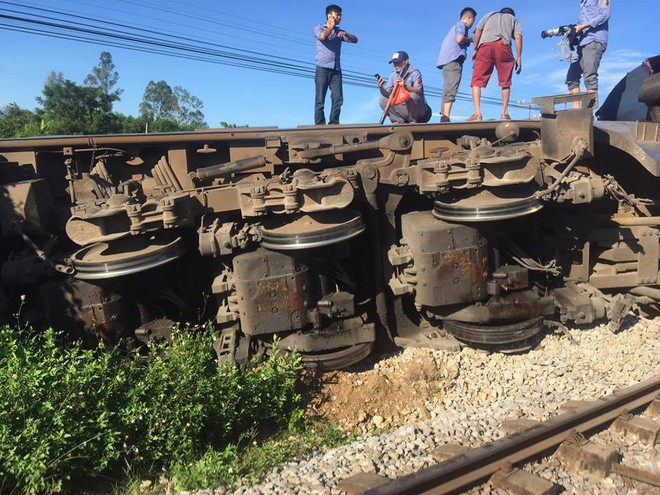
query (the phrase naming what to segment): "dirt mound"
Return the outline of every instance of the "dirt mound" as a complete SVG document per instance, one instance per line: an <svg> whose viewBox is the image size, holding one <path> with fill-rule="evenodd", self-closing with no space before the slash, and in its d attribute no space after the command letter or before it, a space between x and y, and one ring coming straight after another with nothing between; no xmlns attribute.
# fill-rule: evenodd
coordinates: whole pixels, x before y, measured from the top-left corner
<svg viewBox="0 0 660 495"><path fill-rule="evenodd" d="M342 431L363 433L377 429L397 426L411 421L428 419L430 416L425 403L442 392L440 384L445 381L439 379L443 373L434 356L428 351L410 349L375 363L366 363L359 368L316 374L305 374L307 414L314 419L324 419L338 424Z"/></svg>

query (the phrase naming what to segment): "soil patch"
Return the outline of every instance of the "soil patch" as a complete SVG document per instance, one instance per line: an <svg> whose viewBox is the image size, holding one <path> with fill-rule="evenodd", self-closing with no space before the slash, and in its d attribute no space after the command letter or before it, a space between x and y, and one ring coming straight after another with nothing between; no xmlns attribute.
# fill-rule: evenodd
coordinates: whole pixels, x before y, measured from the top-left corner
<svg viewBox="0 0 660 495"><path fill-rule="evenodd" d="M304 395L307 406L307 414L314 419L323 419L339 425L340 429L345 432L365 433L372 430L394 427L406 423L430 418L427 402L431 399L442 395L443 380L442 364L438 365L436 358L431 352L421 349L407 349L395 355L383 358L377 362L367 362L358 367L337 371L322 373L306 373L304 380L305 388Z"/></svg>

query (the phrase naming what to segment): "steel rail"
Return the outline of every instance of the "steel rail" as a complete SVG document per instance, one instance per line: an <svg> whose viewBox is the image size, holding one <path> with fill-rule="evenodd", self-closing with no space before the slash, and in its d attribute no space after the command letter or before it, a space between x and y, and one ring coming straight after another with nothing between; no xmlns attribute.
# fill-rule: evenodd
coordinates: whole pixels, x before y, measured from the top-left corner
<svg viewBox="0 0 660 495"><path fill-rule="evenodd" d="M430 494L436 495L452 493L462 488L474 485L499 470L506 462L515 463L529 460L558 445L576 433L585 433L600 427L615 419L625 411L637 409L648 404L656 398L660 389L660 374L658 376L612 394L578 410L563 414L518 433L501 439L443 462L366 491L364 495Z"/></svg>

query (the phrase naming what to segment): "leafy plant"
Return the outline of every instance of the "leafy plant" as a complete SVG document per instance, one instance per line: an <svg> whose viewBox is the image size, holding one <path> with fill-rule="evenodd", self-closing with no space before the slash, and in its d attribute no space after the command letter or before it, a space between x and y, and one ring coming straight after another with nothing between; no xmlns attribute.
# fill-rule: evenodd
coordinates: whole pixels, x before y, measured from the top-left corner
<svg viewBox="0 0 660 495"><path fill-rule="evenodd" d="M28 336L26 330L20 331L6 327L0 327L0 398L0 485L22 487L26 493L59 492L64 484L80 473L90 476L98 475L109 467L120 455L120 431L113 427L117 420L116 412L126 388L126 377L115 353L99 353L83 349L77 343L65 349L57 342L56 333L51 330L36 336Z"/></svg>
<svg viewBox="0 0 660 495"><path fill-rule="evenodd" d="M299 357L276 352L266 361L242 373L233 366L217 367L211 345L214 332L175 331L171 344L151 346L145 354L122 355L114 351L82 348L78 343L64 345L60 335L52 330L32 335L30 329L0 328L0 442L0 492L53 493L73 489L91 478L114 477L127 465L136 473L159 470L188 473L187 484L212 478L227 480L250 469L241 466L242 452L238 455L241 436L249 430L255 439L301 427L303 415L295 388L301 368Z"/></svg>

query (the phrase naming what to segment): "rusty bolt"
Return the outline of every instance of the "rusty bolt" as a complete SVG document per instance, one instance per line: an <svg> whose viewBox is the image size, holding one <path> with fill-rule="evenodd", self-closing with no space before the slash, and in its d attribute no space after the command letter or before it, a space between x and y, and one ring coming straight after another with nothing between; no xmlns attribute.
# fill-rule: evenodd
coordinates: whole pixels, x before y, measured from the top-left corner
<svg viewBox="0 0 660 495"><path fill-rule="evenodd" d="M513 468L513 464L509 461L503 461L500 468L503 472L508 473L512 472L514 467Z"/></svg>

